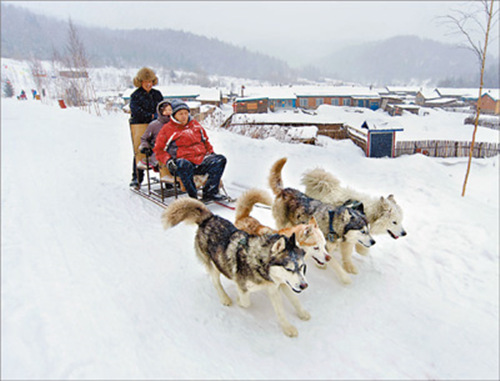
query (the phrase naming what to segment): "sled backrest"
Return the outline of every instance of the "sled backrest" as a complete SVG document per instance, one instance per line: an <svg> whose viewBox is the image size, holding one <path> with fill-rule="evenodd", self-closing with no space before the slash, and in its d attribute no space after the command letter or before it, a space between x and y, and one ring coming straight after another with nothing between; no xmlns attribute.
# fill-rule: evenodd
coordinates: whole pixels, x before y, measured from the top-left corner
<svg viewBox="0 0 500 381"><path fill-rule="evenodd" d="M139 146L141 142L141 138L145 131L148 125L147 123L145 124L130 124L131 135L133 147L136 162L136 166L142 159L145 159L145 154L141 153L139 150Z"/></svg>

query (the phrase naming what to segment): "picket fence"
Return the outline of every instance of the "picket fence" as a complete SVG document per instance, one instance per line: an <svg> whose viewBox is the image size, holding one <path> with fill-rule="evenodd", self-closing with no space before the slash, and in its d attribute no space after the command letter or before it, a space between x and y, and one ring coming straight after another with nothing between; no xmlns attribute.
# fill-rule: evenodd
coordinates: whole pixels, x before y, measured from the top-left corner
<svg viewBox="0 0 500 381"><path fill-rule="evenodd" d="M407 154L413 154L418 153L434 157L464 157L469 156L471 142L440 140L426 140L422 141L396 141L395 150L395 157ZM473 157L480 158L491 157L500 154L500 143L488 142L475 142L473 152Z"/></svg>
<svg viewBox="0 0 500 381"><path fill-rule="evenodd" d="M395 140L394 155L396 157L407 154L423 154L428 156L445 158L450 157L468 157L470 149L471 142L444 140L399 141ZM475 142L473 152L473 157L478 158L492 157L500 154L500 143L488 142ZM366 145L367 135L365 131L344 125L344 129L346 133L345 137L339 136L340 139L345 138L350 139L366 153Z"/></svg>

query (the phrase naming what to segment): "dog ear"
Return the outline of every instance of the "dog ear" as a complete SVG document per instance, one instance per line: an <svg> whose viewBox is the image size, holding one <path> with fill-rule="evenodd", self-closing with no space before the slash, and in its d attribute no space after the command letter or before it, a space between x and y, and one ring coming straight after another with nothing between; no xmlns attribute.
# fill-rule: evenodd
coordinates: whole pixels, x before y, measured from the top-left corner
<svg viewBox="0 0 500 381"><path fill-rule="evenodd" d="M295 246L296 246L296 235L294 232L291 237L289 239L289 247L292 248Z"/></svg>
<svg viewBox="0 0 500 381"><path fill-rule="evenodd" d="M352 209L354 209L363 214L363 215L365 214L364 209L364 204L362 202L358 202L354 208Z"/></svg>
<svg viewBox="0 0 500 381"><path fill-rule="evenodd" d="M387 210L389 209L389 205L390 206L388 201L382 196L381 195L380 202L381 207L382 205L382 210L386 211Z"/></svg>
<svg viewBox="0 0 500 381"><path fill-rule="evenodd" d="M278 253L286 249L286 241L284 237L280 237L278 241L276 241L272 247L272 252L274 253Z"/></svg>
<svg viewBox="0 0 500 381"><path fill-rule="evenodd" d="M316 219L314 216L312 216L309 222L310 223L308 224L313 226L313 228L317 228L319 227Z"/></svg>
<svg viewBox="0 0 500 381"><path fill-rule="evenodd" d="M390 194L387 198L388 200L394 203L396 203L396 201L393 194Z"/></svg>

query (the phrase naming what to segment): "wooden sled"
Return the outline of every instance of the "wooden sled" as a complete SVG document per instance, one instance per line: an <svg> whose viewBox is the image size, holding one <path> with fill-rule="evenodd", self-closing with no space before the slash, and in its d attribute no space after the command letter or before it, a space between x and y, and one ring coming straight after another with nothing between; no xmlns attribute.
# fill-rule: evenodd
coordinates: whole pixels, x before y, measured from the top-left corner
<svg viewBox="0 0 500 381"><path fill-rule="evenodd" d="M166 200L172 197L176 198L180 195L187 192L180 178L171 174L166 166L162 163L158 163L159 171L159 179L150 176L150 171L154 169L149 166L149 157L138 150L141 142L141 138L149 124L131 124L130 127L134 156L136 163L136 170L141 169L145 171L147 183L147 191L140 189L130 188L136 193L160 205L167 206ZM203 175L195 175L193 179L197 190L202 189L208 179L208 174ZM221 180L219 188L227 196L228 200L231 200L224 188ZM141 161L146 161L146 166L141 165Z"/></svg>

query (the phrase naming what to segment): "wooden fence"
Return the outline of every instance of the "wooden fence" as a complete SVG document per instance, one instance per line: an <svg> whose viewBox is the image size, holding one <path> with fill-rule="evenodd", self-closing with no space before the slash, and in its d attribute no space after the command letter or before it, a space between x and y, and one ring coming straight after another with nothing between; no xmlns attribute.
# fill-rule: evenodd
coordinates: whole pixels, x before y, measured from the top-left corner
<svg viewBox="0 0 500 381"><path fill-rule="evenodd" d="M429 140L425 141L397 141L395 148L395 157L407 154L411 154L420 153L428 156L437 157L464 157L469 155L469 153L471 142L448 141L440 140ZM500 143L482 142L475 142L473 152L473 157L480 158L490 157L500 154Z"/></svg>
<svg viewBox="0 0 500 381"><path fill-rule="evenodd" d="M396 157L407 154L413 154L420 153L428 156L437 157L468 157L471 143L462 141L436 140L410 141L396 141L394 156ZM473 157L480 158L491 157L500 154L500 143L488 142L475 142L473 152ZM345 138L350 139L366 153L367 133L361 129L355 128L348 125L343 125L346 132ZM339 135L340 139L344 138Z"/></svg>
<svg viewBox="0 0 500 381"><path fill-rule="evenodd" d="M349 138L348 137L348 133L343 124L341 123L336 123L334 124L316 124L318 128L318 135L322 135L327 136L333 139L340 140Z"/></svg>
<svg viewBox="0 0 500 381"><path fill-rule="evenodd" d="M468 157L471 142L440 140L406 141L396 141L394 151L394 156L396 157L407 154L409 155L418 153L434 157ZM318 135L324 135L337 140L347 139L351 140L366 153L367 135L367 130L352 127L348 125L336 123L337 124L323 124L317 125L318 129ZM473 156L477 158L482 158L494 156L500 154L500 143L480 142L476 142L474 146ZM269 129L269 126L259 123L233 124L232 116L223 123L223 127L227 128L232 127L237 127L245 129L250 127ZM295 123L286 127L294 127L303 126L309 124ZM302 141L305 143L314 144L314 141Z"/></svg>

